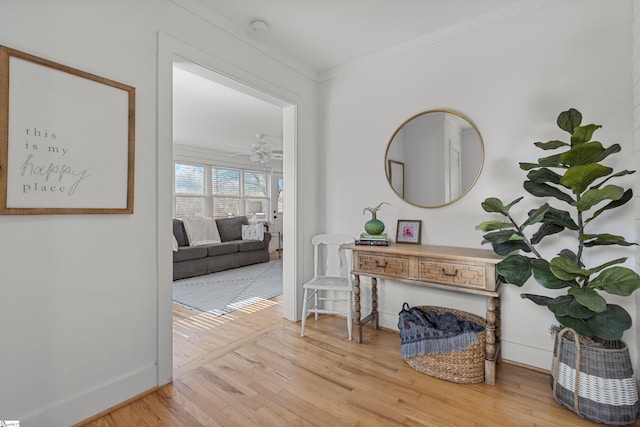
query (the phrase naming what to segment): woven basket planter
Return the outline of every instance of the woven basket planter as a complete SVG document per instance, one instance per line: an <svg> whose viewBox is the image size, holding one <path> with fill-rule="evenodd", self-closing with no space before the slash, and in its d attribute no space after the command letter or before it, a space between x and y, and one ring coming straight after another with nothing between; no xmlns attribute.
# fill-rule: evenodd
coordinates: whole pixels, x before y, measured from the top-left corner
<svg viewBox="0 0 640 427"><path fill-rule="evenodd" d="M623 343L623 349L603 349L580 344L578 334L570 328L566 328L557 333L554 348L554 355L551 372L551 384L556 401L561 405L571 409L582 418L610 425L625 425L634 423L640 411L636 381L627 345ZM567 334L572 334L572 340Z"/></svg>
<svg viewBox="0 0 640 427"><path fill-rule="evenodd" d="M438 378L457 383L471 384L484 382L484 377L486 346L486 331L483 327L481 332L476 333L478 343L463 350L446 353L431 353L403 359L413 368L422 373ZM440 314L447 312L453 313L458 319L471 321L484 327L486 323L484 318L467 312L440 307L430 306L417 306L422 312L433 312Z"/></svg>

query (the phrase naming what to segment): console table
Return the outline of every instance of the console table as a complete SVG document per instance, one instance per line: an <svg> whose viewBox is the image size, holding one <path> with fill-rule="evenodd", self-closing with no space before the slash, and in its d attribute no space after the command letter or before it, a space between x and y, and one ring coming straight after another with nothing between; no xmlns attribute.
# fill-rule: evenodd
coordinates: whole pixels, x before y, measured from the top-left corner
<svg viewBox="0 0 640 427"><path fill-rule="evenodd" d="M355 341L362 343L362 325L370 322L374 329L378 329L377 288L378 278L391 279L426 287L479 295L487 297L486 332L485 383L495 386L496 363L499 359L500 347L500 282L497 277L495 266L502 258L490 250L428 245L400 244L391 244L387 246L369 246L350 244L342 247L353 252L353 273L355 277ZM371 277L371 313L361 319L360 292L360 275Z"/></svg>

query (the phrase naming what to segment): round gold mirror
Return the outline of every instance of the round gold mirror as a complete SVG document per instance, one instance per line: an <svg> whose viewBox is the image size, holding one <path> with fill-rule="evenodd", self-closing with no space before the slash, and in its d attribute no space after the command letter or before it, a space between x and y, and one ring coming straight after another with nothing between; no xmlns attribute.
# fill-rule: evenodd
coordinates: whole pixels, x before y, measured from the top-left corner
<svg viewBox="0 0 640 427"><path fill-rule="evenodd" d="M484 160L484 145L478 129L468 118L456 112L445 110L428 110L415 115L401 124L391 137L386 150L385 159L386 175L389 183L398 196L413 205L426 208L434 208L448 205L460 199L473 187L481 172Z"/></svg>

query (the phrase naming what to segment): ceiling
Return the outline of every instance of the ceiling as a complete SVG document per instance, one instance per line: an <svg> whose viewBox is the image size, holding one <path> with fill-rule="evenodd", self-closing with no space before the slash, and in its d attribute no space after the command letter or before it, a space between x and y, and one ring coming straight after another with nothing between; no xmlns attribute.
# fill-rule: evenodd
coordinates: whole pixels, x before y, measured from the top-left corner
<svg viewBox="0 0 640 427"><path fill-rule="evenodd" d="M288 64L313 79L319 80L321 76L367 58L374 54L421 38L449 27L457 25L513 4L513 0L233 0L172 0L201 16L220 28L273 57ZM266 141L278 149L282 149L282 108L257 92L246 94L246 89L233 82L220 80L220 76L193 64L176 64L174 75L174 141L179 144L217 149L237 154L248 153L257 133L266 134ZM249 24L257 19L263 20L267 25L267 29L253 30Z"/></svg>
<svg viewBox="0 0 640 427"><path fill-rule="evenodd" d="M363 58L385 49L417 39L445 28L465 22L517 2L510 0L232 0L191 0L202 6L200 14L208 10L213 12L208 18L227 31L269 53L288 59L318 74ZM262 31L252 31L249 24L256 19L263 19L269 27Z"/></svg>
<svg viewBox="0 0 640 427"><path fill-rule="evenodd" d="M248 158L253 144L257 141L256 134L264 135L263 140L276 150L282 150L282 107L271 102L267 96L193 63L174 63L173 78L173 142L179 145L217 151Z"/></svg>

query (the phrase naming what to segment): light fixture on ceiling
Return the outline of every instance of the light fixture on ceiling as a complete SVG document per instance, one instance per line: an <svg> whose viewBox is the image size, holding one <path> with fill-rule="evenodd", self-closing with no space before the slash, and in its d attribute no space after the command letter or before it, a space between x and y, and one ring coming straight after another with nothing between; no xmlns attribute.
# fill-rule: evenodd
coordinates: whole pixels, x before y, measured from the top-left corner
<svg viewBox="0 0 640 427"><path fill-rule="evenodd" d="M272 150L271 146L264 141L264 135L260 133L256 133L255 136L257 141L252 144L251 150L250 161L257 163L266 163L270 161L272 157Z"/></svg>
<svg viewBox="0 0 640 427"><path fill-rule="evenodd" d="M259 163L266 163L270 161L271 159L271 155L267 152L255 152L251 154L250 159L252 162Z"/></svg>
<svg viewBox="0 0 640 427"><path fill-rule="evenodd" d="M250 22L250 29L254 32L258 33L266 31L269 27L269 25L265 20L259 19L255 19Z"/></svg>

